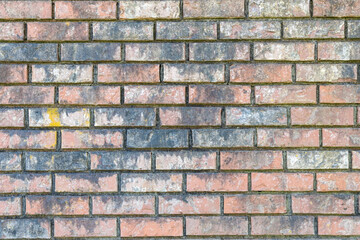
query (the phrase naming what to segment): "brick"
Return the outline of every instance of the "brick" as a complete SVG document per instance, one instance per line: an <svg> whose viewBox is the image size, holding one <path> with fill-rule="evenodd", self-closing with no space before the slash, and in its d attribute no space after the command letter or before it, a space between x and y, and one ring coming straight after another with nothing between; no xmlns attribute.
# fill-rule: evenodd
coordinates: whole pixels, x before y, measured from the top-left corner
<svg viewBox="0 0 360 240"><path fill-rule="evenodd" d="M349 157L347 151L287 151L287 165L288 169L345 169L349 168Z"/></svg>
<svg viewBox="0 0 360 240"><path fill-rule="evenodd" d="M28 104L50 104L54 103L54 87L30 86L0 86L0 104L6 105L7 104L15 105Z"/></svg>
<svg viewBox="0 0 360 240"><path fill-rule="evenodd" d="M20 109L14 109L0 108L0 127L24 127L24 110Z"/></svg>
<svg viewBox="0 0 360 240"><path fill-rule="evenodd" d="M359 16L360 8L360 2L357 0L336 0L332 1L322 0L314 0L314 4L313 2L314 8L313 13L314 17L357 17Z"/></svg>
<svg viewBox="0 0 360 240"><path fill-rule="evenodd" d="M224 65L216 64L166 64L163 65L164 73L164 77L163 81L166 82L176 82L174 83L182 82L189 83L187 82L198 83L212 83L223 82L225 81L224 76Z"/></svg>
<svg viewBox="0 0 360 240"><path fill-rule="evenodd" d="M292 196L292 209L294 213L305 214L354 214L354 197L350 195L344 194L328 195L324 195L306 194L308 195L300 194Z"/></svg>
<svg viewBox="0 0 360 240"><path fill-rule="evenodd" d="M215 216L213 217L186 217L186 234L194 236L205 236L220 235L218 236L235 235L239 236L248 234L248 218L241 216Z"/></svg>
<svg viewBox="0 0 360 240"><path fill-rule="evenodd" d="M24 27L23 23L17 22L3 22L1 23L0 24L0 40L18 41L22 41L24 38Z"/></svg>
<svg viewBox="0 0 360 240"><path fill-rule="evenodd" d="M9 171L19 171L22 169L21 164L21 153L11 152L0 152L0 171L4 172Z"/></svg>
<svg viewBox="0 0 360 240"><path fill-rule="evenodd" d="M6 1L1 1L0 6L0 19L51 19L52 13L52 6L50 1L36 1L32 0L24 1L12 1L4 0ZM31 9L31 11L28 10Z"/></svg>
<svg viewBox="0 0 360 240"><path fill-rule="evenodd" d="M56 1L55 4L55 18L58 19L116 19L116 3L112 1L70 1Z"/></svg>
<svg viewBox="0 0 360 240"><path fill-rule="evenodd" d="M92 83L92 65L68 65L62 64L64 65L32 65L32 77L31 81L35 83Z"/></svg>
<svg viewBox="0 0 360 240"><path fill-rule="evenodd" d="M160 78L159 65L147 64L98 64L98 82L105 83L160 83Z"/></svg>
<svg viewBox="0 0 360 240"><path fill-rule="evenodd" d="M93 214L98 215L148 215L155 214L155 197L151 196L127 196L109 195L107 196L96 196L92 197L93 210Z"/></svg>
<svg viewBox="0 0 360 240"><path fill-rule="evenodd" d="M318 219L318 229L319 235L338 235L342 236L351 235L359 235L360 233L360 218L357 216L320 216Z"/></svg>
<svg viewBox="0 0 360 240"><path fill-rule="evenodd" d="M314 234L314 217L304 216L256 216L251 218L251 234L254 235L310 235Z"/></svg>
<svg viewBox="0 0 360 240"><path fill-rule="evenodd" d="M352 169L360 169L360 152L358 151L352 151ZM1 166L1 162L0 165ZM0 168L1 170L1 167Z"/></svg>
<svg viewBox="0 0 360 240"><path fill-rule="evenodd" d="M50 220L44 219L0 219L0 238L5 239L45 239L43 238L50 239L51 237L51 231Z"/></svg>
<svg viewBox="0 0 360 240"><path fill-rule="evenodd" d="M221 108L217 108L211 107L207 108L197 107L168 107L166 108L160 108L160 124L163 126L221 126Z"/></svg>
<svg viewBox="0 0 360 240"><path fill-rule="evenodd" d="M0 130L0 137L3 141L0 144L0 149L55 149L56 145L56 139L57 139L55 131L33 130Z"/></svg>
<svg viewBox="0 0 360 240"><path fill-rule="evenodd" d="M360 146L360 130L357 128L352 129L350 128L334 128L330 129L323 129L323 146L338 147L356 147Z"/></svg>
<svg viewBox="0 0 360 240"><path fill-rule="evenodd" d="M360 103L360 95L357 93L360 91L360 87L356 85L328 85L324 86L320 86L320 103L342 103L346 104L351 103Z"/></svg>
<svg viewBox="0 0 360 240"><path fill-rule="evenodd" d="M356 65L352 64L298 64L296 67L296 82L328 82L332 83L351 82L356 82L357 76L357 70Z"/></svg>
<svg viewBox="0 0 360 240"><path fill-rule="evenodd" d="M76 22L28 22L27 25L27 39L31 41L85 41L89 39L89 28L88 23Z"/></svg>
<svg viewBox="0 0 360 240"><path fill-rule="evenodd" d="M62 43L61 46L61 60L64 61L117 61L121 60L121 43Z"/></svg>
<svg viewBox="0 0 360 240"><path fill-rule="evenodd" d="M189 103L192 104L250 104L251 100L250 101L251 89L249 86L233 86L223 85L219 86L213 85L201 85L197 86L193 85L189 85Z"/></svg>
<svg viewBox="0 0 360 240"><path fill-rule="evenodd" d="M121 191L124 192L138 192L136 193L143 192L182 192L182 174L158 173L146 173L148 174L142 173L138 174L132 173L125 173L121 175Z"/></svg>
<svg viewBox="0 0 360 240"><path fill-rule="evenodd" d="M59 218L54 219L54 236L57 237L113 237L117 236L117 222L116 218Z"/></svg>
<svg viewBox="0 0 360 240"><path fill-rule="evenodd" d="M296 85L282 86L279 85L275 86L255 86L255 102L258 104L316 104L316 86L312 85Z"/></svg>
<svg viewBox="0 0 360 240"><path fill-rule="evenodd" d="M281 35L280 34L281 26L280 22L274 21L228 21L220 23L220 39L280 39Z"/></svg>
<svg viewBox="0 0 360 240"><path fill-rule="evenodd" d="M254 191L290 191L288 192L295 191L313 191L313 184L314 178L313 174L309 173L251 173L251 190Z"/></svg>
<svg viewBox="0 0 360 240"><path fill-rule="evenodd" d="M216 169L216 152L203 152L183 151L173 152L167 151L169 152L156 152L156 169L159 170L206 170Z"/></svg>
<svg viewBox="0 0 360 240"><path fill-rule="evenodd" d="M221 151L220 154L220 168L223 170L258 170L279 169L283 168L282 151Z"/></svg>
<svg viewBox="0 0 360 240"><path fill-rule="evenodd" d="M126 152L127 151L108 152L103 151L99 152L90 152L91 166L91 170L151 170L151 153L147 152L136 152L132 151Z"/></svg>
<svg viewBox="0 0 360 240"><path fill-rule="evenodd" d="M51 176L47 174L39 174L18 173L14 174L0 174L0 193L45 193L45 192L49 193L51 190Z"/></svg>
<svg viewBox="0 0 360 240"><path fill-rule="evenodd" d="M171 86L124 86L124 103L127 104L185 104L185 86Z"/></svg>
<svg viewBox="0 0 360 240"><path fill-rule="evenodd" d="M27 171L83 171L88 169L87 164L88 166L88 160L87 153L81 152L27 152L24 154L25 158L25 167Z"/></svg>
<svg viewBox="0 0 360 240"><path fill-rule="evenodd" d="M184 18L241 18L245 17L244 8L244 0L232 1L234 0L184 0L183 6L184 10Z"/></svg>
<svg viewBox="0 0 360 240"><path fill-rule="evenodd" d="M230 67L230 82L239 83L271 83L275 82L286 83L292 83L292 68L290 64L275 64L269 63L267 64L235 64Z"/></svg>
<svg viewBox="0 0 360 240"><path fill-rule="evenodd" d="M91 130L62 130L62 148L67 149L65 148L71 149L78 148L82 149L91 148L123 148L123 131L119 130L93 129Z"/></svg>
<svg viewBox="0 0 360 240"><path fill-rule="evenodd" d="M202 196L159 196L159 214L174 215L184 214L188 215L205 214L220 214L220 196Z"/></svg>
<svg viewBox="0 0 360 240"><path fill-rule="evenodd" d="M55 188L56 192L60 192L89 193L112 192L117 192L118 190L117 178L117 174L103 173L65 173L61 174L55 174Z"/></svg>
<svg viewBox="0 0 360 240"><path fill-rule="evenodd" d="M286 108L282 108L276 107L278 108L260 107L230 107L225 109L226 119L226 125L235 126L248 126L267 125L271 126L286 125L287 123L287 112Z"/></svg>
<svg viewBox="0 0 360 240"><path fill-rule="evenodd" d="M258 146L263 147L319 147L319 130L315 129L258 129L257 133L258 135L257 142L258 140Z"/></svg>
<svg viewBox="0 0 360 240"><path fill-rule="evenodd" d="M180 61L185 60L185 45L182 43L129 43L125 45L125 61L147 61L151 62L156 61Z"/></svg>
<svg viewBox="0 0 360 240"><path fill-rule="evenodd" d="M300 17L310 17L309 0L249 0L249 17L253 18L274 17L280 17L284 18L293 17L293 18Z"/></svg>
<svg viewBox="0 0 360 240"><path fill-rule="evenodd" d="M286 197L283 195L231 195L224 197L224 213L227 214L273 214L286 213Z"/></svg>
<svg viewBox="0 0 360 240"><path fill-rule="evenodd" d="M354 125L354 120L353 116L354 112L353 108L349 107L292 107L291 110L291 119L292 125L315 125L319 126L324 125L329 125L333 126L338 125Z"/></svg>
<svg viewBox="0 0 360 240"><path fill-rule="evenodd" d="M65 86L63 87L59 87L59 104L79 105L83 104L94 105L101 105L120 104L120 87L114 86L73 86Z"/></svg>
<svg viewBox="0 0 360 240"><path fill-rule="evenodd" d="M360 47L359 42L322 42L318 44L318 59L321 60L334 60L345 61L356 60L360 60Z"/></svg>
<svg viewBox="0 0 360 240"><path fill-rule="evenodd" d="M334 172L332 173L317 173L317 191L319 192L336 191L358 191L360 190L360 186L357 184L360 180L360 176L358 173L352 172L354 173L348 172Z"/></svg>
<svg viewBox="0 0 360 240"><path fill-rule="evenodd" d="M27 66L23 64L0 64L0 83L27 83Z"/></svg>
<svg viewBox="0 0 360 240"><path fill-rule="evenodd" d="M53 43L0 43L0 50L2 54L0 56L0 61L9 62L46 62L57 61L57 44Z"/></svg>
<svg viewBox="0 0 360 240"><path fill-rule="evenodd" d="M231 60L240 61L245 61L250 60L250 47L248 43L230 42L217 42L215 43L190 43L189 48L189 55L190 61L227 61Z"/></svg>
<svg viewBox="0 0 360 240"><path fill-rule="evenodd" d="M193 134L193 147L204 148L224 148L245 147L252 147L254 143L253 141L254 131L251 129L195 129L192 130Z"/></svg>
<svg viewBox="0 0 360 240"><path fill-rule="evenodd" d="M180 2L175 0L155 1L138 1L120 1L120 19L180 19Z"/></svg>
<svg viewBox="0 0 360 240"><path fill-rule="evenodd" d="M156 38L160 40L215 40L217 37L217 30L216 23L212 22L157 22L156 27Z"/></svg>
<svg viewBox="0 0 360 240"><path fill-rule="evenodd" d="M183 222L182 218L176 218L159 217L155 218L124 218L120 220L120 227L121 237L165 237L169 236L174 237L183 235Z"/></svg>
<svg viewBox="0 0 360 240"><path fill-rule="evenodd" d="M184 148L188 147L188 130L166 129L157 129L153 130L139 129L129 129L127 132L127 147L130 148Z"/></svg>
<svg viewBox="0 0 360 240"><path fill-rule="evenodd" d="M311 39L309 38L315 39L338 38L345 38L344 28L345 30L345 25L344 21L338 20L299 20L295 21L284 21L284 38L295 39Z"/></svg>
<svg viewBox="0 0 360 240"><path fill-rule="evenodd" d="M187 191L190 192L242 192L248 190L248 174L242 173L199 173L195 174L190 172L187 176Z"/></svg>
<svg viewBox="0 0 360 240"><path fill-rule="evenodd" d="M89 214L89 198L85 196L26 196L26 214L31 215L85 215Z"/></svg>
<svg viewBox="0 0 360 240"><path fill-rule="evenodd" d="M19 197L0 197L0 216L17 216L21 215L21 198Z"/></svg>
<svg viewBox="0 0 360 240"><path fill-rule="evenodd" d="M353 20L351 21L352 20L348 21L348 30L347 32L348 38L360 38L360 21L358 20Z"/></svg>
<svg viewBox="0 0 360 240"><path fill-rule="evenodd" d="M62 127L66 126L71 127L85 127L90 126L90 113L89 109L58 108L34 108L29 110L29 125L32 127Z"/></svg>
<svg viewBox="0 0 360 240"><path fill-rule="evenodd" d="M274 43L270 42L265 43L254 43L254 60L266 60L289 61L314 61L314 54L315 48L314 43L306 42L276 42Z"/></svg>
<svg viewBox="0 0 360 240"><path fill-rule="evenodd" d="M155 126L155 109L151 108L99 108L95 110L94 115L95 121L94 125L97 126L144 126L146 127Z"/></svg>
<svg viewBox="0 0 360 240"><path fill-rule="evenodd" d="M98 22L93 24L93 40L119 40L123 41L142 40L153 40L153 23L149 22Z"/></svg>

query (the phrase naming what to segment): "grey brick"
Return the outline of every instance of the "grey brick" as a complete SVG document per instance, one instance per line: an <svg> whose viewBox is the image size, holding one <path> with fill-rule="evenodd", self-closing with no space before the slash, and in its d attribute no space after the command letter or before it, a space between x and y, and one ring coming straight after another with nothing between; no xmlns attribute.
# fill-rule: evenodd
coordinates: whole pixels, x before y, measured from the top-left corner
<svg viewBox="0 0 360 240"><path fill-rule="evenodd" d="M304 39L309 38L316 38L320 39L331 38L344 38L344 29L345 25L344 21L340 20L307 20L295 21L284 21L284 38Z"/></svg>
<svg viewBox="0 0 360 240"><path fill-rule="evenodd" d="M39 43L0 43L0 61L14 61L33 62L31 61L37 62L41 61L42 62L57 61L57 44Z"/></svg>
<svg viewBox="0 0 360 240"><path fill-rule="evenodd" d="M153 40L153 22L98 22L93 24L93 36L94 40Z"/></svg>
<svg viewBox="0 0 360 240"><path fill-rule="evenodd" d="M346 169L349 167L348 156L348 151L289 151L287 154L287 165L289 169Z"/></svg>
<svg viewBox="0 0 360 240"><path fill-rule="evenodd" d="M88 82L88 83L92 82L92 65L32 65L32 82L53 83L83 83Z"/></svg>
<svg viewBox="0 0 360 240"><path fill-rule="evenodd" d="M210 83L215 82L224 82L224 65L216 64L164 64L164 82L192 82L196 83L201 82L206 82Z"/></svg>
<svg viewBox="0 0 360 240"><path fill-rule="evenodd" d="M45 219L2 219L0 222L0 239L37 239L50 238L50 221Z"/></svg>
<svg viewBox="0 0 360 240"><path fill-rule="evenodd" d="M65 43L61 45L61 60L66 61L102 61L121 60L121 43Z"/></svg>
<svg viewBox="0 0 360 240"><path fill-rule="evenodd" d="M223 39L280 39L281 26L280 22L274 21L231 21L229 22L221 22L220 27L220 38Z"/></svg>
<svg viewBox="0 0 360 240"><path fill-rule="evenodd" d="M182 43L130 43L125 45L125 55L127 61L176 61L185 60L185 45Z"/></svg>
<svg viewBox="0 0 360 240"><path fill-rule="evenodd" d="M21 170L21 155L20 153L4 152L0 152L0 171L17 171Z"/></svg>
<svg viewBox="0 0 360 240"><path fill-rule="evenodd" d="M190 50L189 54L190 56L190 60L197 61L211 61L234 60L250 60L250 47L248 43L223 42L217 42L215 43L190 43Z"/></svg>
<svg viewBox="0 0 360 240"><path fill-rule="evenodd" d="M196 147L215 148L219 147L220 148L243 147L252 147L254 143L253 142L254 131L251 129L194 129L193 132L193 146Z"/></svg>
<svg viewBox="0 0 360 240"><path fill-rule="evenodd" d="M360 20L350 20L352 21L348 21L348 38L360 38Z"/></svg>
<svg viewBox="0 0 360 240"><path fill-rule="evenodd" d="M188 130L173 130L163 129L159 130L129 129L127 135L127 147L132 148L183 148L188 147Z"/></svg>
<svg viewBox="0 0 360 240"><path fill-rule="evenodd" d="M231 126L240 125L267 125L271 126L280 125L287 125L287 112L286 108L282 108L278 107L274 108L268 107L270 108L262 107L232 107L230 108L226 108L226 125L233 125Z"/></svg>
<svg viewBox="0 0 360 240"><path fill-rule="evenodd" d="M147 127L155 125L155 109L151 108L103 108L99 109L95 109L95 126L147 126Z"/></svg>
<svg viewBox="0 0 360 240"><path fill-rule="evenodd" d="M116 152L94 152L90 153L91 165L91 169L98 170L151 170L151 152L132 152L118 151Z"/></svg>
<svg viewBox="0 0 360 240"><path fill-rule="evenodd" d="M157 33L156 34L157 39L168 40L209 40L216 39L217 36L216 23L212 22L157 22L156 29Z"/></svg>

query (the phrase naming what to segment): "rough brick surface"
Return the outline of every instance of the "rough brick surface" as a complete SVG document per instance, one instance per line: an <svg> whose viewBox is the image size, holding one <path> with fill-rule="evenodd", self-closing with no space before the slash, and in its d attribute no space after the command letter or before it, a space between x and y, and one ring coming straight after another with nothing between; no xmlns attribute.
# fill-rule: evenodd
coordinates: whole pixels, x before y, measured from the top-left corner
<svg viewBox="0 0 360 240"><path fill-rule="evenodd" d="M360 238L359 198L360 184L360 0L0 0L0 239L91 239L98 240L125 239L280 240L320 239L327 240L354 240Z"/></svg>

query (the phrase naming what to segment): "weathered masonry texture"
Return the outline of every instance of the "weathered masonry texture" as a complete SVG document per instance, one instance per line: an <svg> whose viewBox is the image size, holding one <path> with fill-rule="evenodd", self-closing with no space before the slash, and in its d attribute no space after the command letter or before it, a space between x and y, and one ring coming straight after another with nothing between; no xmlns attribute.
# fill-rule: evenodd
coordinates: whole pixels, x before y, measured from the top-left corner
<svg viewBox="0 0 360 240"><path fill-rule="evenodd" d="M360 239L359 193L360 185L360 0L60 0L0 0L0 239L90 239L150 238L173 239Z"/></svg>

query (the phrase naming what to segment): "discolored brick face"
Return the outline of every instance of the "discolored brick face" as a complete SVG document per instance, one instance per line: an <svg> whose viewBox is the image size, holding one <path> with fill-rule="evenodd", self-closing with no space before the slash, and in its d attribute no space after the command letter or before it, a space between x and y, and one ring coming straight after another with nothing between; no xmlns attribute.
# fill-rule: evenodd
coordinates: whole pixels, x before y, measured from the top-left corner
<svg viewBox="0 0 360 240"><path fill-rule="evenodd" d="M360 184L360 0L0 0L0 239L157 239L224 240L231 239L314 240L359 239L360 235L359 198Z"/></svg>

